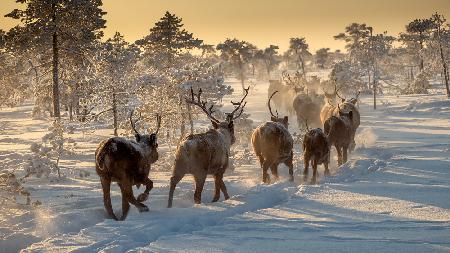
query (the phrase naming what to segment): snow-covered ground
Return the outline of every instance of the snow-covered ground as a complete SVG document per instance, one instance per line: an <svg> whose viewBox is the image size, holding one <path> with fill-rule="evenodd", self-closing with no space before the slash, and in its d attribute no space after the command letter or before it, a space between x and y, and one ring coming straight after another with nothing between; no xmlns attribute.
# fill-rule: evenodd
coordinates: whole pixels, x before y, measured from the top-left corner
<svg viewBox="0 0 450 253"><path fill-rule="evenodd" d="M64 252L68 251L87 252L171 252L175 251L192 252L439 252L450 252L450 102L441 95L381 97L378 111L372 110L370 98L363 98L361 108L361 124L357 138L358 148L350 157L350 161L338 168L334 165L330 177L321 177L318 185L304 184L300 176L303 168L301 163L295 164L295 184L284 179L272 185L261 185L261 170L254 159L252 165L238 167L224 178L231 200L212 203L213 181L209 178L205 187L201 205L193 205L193 182L191 177L184 178L175 190L174 208L166 209L171 168L150 172L150 178L156 183L147 203L151 212L139 213L133 206L126 221L122 222L106 219L99 181L94 171L93 153L100 140L111 134L111 130L76 132L71 136L79 142L76 156L63 157L62 166L74 173L61 180L51 179L32 179L25 184L31 192L32 199L43 203L38 208L21 205L0 207L0 252L15 252L21 249L25 252ZM0 110L0 164L5 170L20 166L30 154L29 145L45 134L49 122L30 119L32 105ZM258 83L250 93L246 111L256 123L269 119L266 106L267 83ZM116 211L120 211L120 195L118 188L113 187L113 202ZM79 170L92 172L88 177L76 176ZM241 95L240 84L232 83L236 87L235 98ZM291 131L296 131L295 118L291 118ZM287 176L287 168L280 168L281 174ZM318 167L322 176L324 168Z"/></svg>

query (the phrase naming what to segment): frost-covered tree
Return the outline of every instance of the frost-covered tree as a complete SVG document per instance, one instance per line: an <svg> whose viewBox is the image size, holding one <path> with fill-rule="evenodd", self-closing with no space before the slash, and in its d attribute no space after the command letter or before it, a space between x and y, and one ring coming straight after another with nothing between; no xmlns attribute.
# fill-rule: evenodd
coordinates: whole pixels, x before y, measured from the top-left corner
<svg viewBox="0 0 450 253"><path fill-rule="evenodd" d="M362 69L366 69L368 80L368 87L370 84L370 74L372 73L373 77L372 86L374 97L374 109L376 109L376 94L378 91L378 82L381 75L380 70L379 63L388 53L392 46L392 44L395 39L394 37L390 36L385 32L380 34L373 34L373 27L363 24L353 23L345 28L345 32L333 37L337 40L342 40L346 42L346 48L349 53L349 60L353 67L359 66Z"/></svg>
<svg viewBox="0 0 450 253"><path fill-rule="evenodd" d="M237 39L226 39L224 42L217 45L216 49L220 51L220 58L229 64L233 70L237 72L237 76L241 83L243 90L244 90L245 81L246 77L246 68L253 56L254 48L251 44L245 41L240 41Z"/></svg>
<svg viewBox="0 0 450 253"><path fill-rule="evenodd" d="M322 48L318 50L317 49L315 56L315 61L318 66L323 69L325 67L325 63L326 63L329 57L329 52L330 48Z"/></svg>
<svg viewBox="0 0 450 253"><path fill-rule="evenodd" d="M432 15L431 20L433 22L432 29L433 34L432 35L432 41L436 46L438 53L443 77L444 75L444 80L446 88L447 96L449 99L450 97L449 76L449 72L447 62L448 58L448 52L450 49L450 25L446 23L446 19L441 15L437 13Z"/></svg>
<svg viewBox="0 0 450 253"><path fill-rule="evenodd" d="M188 50L195 48L199 48L202 44L202 40L194 38L193 34L186 31L183 27L182 19L167 11L163 17L150 29L150 34L144 37L143 39L136 41L136 44L143 47L150 60L155 67L172 67L176 59ZM162 66L158 65L162 62Z"/></svg>
<svg viewBox="0 0 450 253"><path fill-rule="evenodd" d="M76 143L64 134L68 131L60 119L56 119L49 128L47 134L42 137L42 142L38 143L33 143L30 148L32 155L27 166L25 168L25 177L34 176L39 177L48 177L53 172L57 172L59 178L61 174L59 163L62 155L68 151L73 151L74 146Z"/></svg>
<svg viewBox="0 0 450 253"><path fill-rule="evenodd" d="M399 41L403 43L411 54L415 55L418 58L420 71L423 71L424 67L424 60L423 51L426 45L426 43L430 37L430 33L433 23L431 19L415 19L406 26L406 32L400 34Z"/></svg>
<svg viewBox="0 0 450 253"><path fill-rule="evenodd" d="M289 44L289 48L287 52L287 56L291 58L292 60L296 65L296 70L300 70L300 68L301 68L303 76L306 76L305 63L306 58L310 56L311 56L311 54L308 50L309 46L306 41L307 40L303 37L299 37L301 38L291 38Z"/></svg>
<svg viewBox="0 0 450 253"><path fill-rule="evenodd" d="M114 134L117 137L120 122L127 118L129 111L127 105L133 103L133 99L136 98L136 92L139 88L140 79L139 72L134 70L139 59L140 52L139 48L126 42L121 34L116 32L114 36L106 41L103 45L103 48L99 51L97 67L97 84L94 88L94 92L91 98L97 107L97 109L101 109L101 114L108 115L112 115Z"/></svg>
<svg viewBox="0 0 450 253"><path fill-rule="evenodd" d="M72 57L78 57L85 54L91 44L102 36L100 29L105 27L105 20L101 17L106 13L101 10L102 0L85 0L81 1L65 0L16 0L17 3L26 5L24 9L16 9L5 16L15 19L20 20L22 24L13 29L9 32L8 37L13 41L12 45L18 50L34 51L36 55L41 55L41 63L43 69L52 71L52 94L54 117L60 117L60 85L59 80L60 74L59 70L60 66L60 61Z"/></svg>
<svg viewBox="0 0 450 253"><path fill-rule="evenodd" d="M261 58L264 64L266 72L270 80L270 75L273 70L277 68L280 62L278 51L279 47L274 45L270 45L269 47L265 48L262 52Z"/></svg>
<svg viewBox="0 0 450 253"><path fill-rule="evenodd" d="M140 107L144 118L150 123L156 112L162 115L162 129L166 128L166 133L172 141L176 136L183 137L186 132L186 123L190 124L190 132L193 133L193 126L194 115L198 112L197 108L193 108L184 101L190 96L190 88L197 90L202 89L202 97L219 105L223 96L231 92L231 87L224 85L223 74L219 64L206 59L201 59L191 56L191 59L185 59L185 65L181 68L168 68L158 71L153 70L149 75L149 81L139 93L138 96L141 103ZM175 130L175 126L179 126L179 132Z"/></svg>

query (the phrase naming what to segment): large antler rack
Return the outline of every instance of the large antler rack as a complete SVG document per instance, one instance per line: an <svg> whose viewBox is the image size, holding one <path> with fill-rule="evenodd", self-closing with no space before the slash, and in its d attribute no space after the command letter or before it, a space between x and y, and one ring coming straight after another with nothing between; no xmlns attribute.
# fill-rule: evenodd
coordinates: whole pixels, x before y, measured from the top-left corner
<svg viewBox="0 0 450 253"><path fill-rule="evenodd" d="M162 116L157 113L156 116L157 123L157 127L155 133L153 134L157 135L160 129L161 125Z"/></svg>
<svg viewBox="0 0 450 253"><path fill-rule="evenodd" d="M235 107L235 109L230 113L226 113L227 117L227 121L230 122L240 117L242 114L247 102L245 102L244 101L247 96L250 88L250 85L248 88L244 89L244 96L241 100L240 102L235 102L231 101L231 102ZM236 115L238 116L233 115L237 112L240 112ZM243 102L245 103L243 104L242 104Z"/></svg>
<svg viewBox="0 0 450 253"><path fill-rule="evenodd" d="M269 111L271 115L271 116L279 118L278 117L278 113L276 109L276 115L274 115L271 109L271 103L270 103L273 96L278 92L279 92L278 90L276 91L274 91L270 97L268 101L268 105Z"/></svg>
<svg viewBox="0 0 450 253"><path fill-rule="evenodd" d="M337 87L336 80L334 83L334 91L337 97L341 99L341 100L343 103L346 99L340 96L339 93L339 89Z"/></svg>
<svg viewBox="0 0 450 253"><path fill-rule="evenodd" d="M133 122L133 116L134 110L131 110L130 116L129 120L130 118L130 122L131 126L135 133L140 135L141 134L137 131L136 126L136 122L138 122L141 118L141 113L139 113L139 115L138 119Z"/></svg>
<svg viewBox="0 0 450 253"><path fill-rule="evenodd" d="M216 123L220 123L219 119L218 121L214 116L211 115L216 111L213 110L213 106L215 105L211 105L208 109L206 106L207 101L202 101L201 98L202 89L199 89L198 94L194 93L192 86L191 89L191 99L186 99L186 102L197 106L202 109L209 119L215 122Z"/></svg>

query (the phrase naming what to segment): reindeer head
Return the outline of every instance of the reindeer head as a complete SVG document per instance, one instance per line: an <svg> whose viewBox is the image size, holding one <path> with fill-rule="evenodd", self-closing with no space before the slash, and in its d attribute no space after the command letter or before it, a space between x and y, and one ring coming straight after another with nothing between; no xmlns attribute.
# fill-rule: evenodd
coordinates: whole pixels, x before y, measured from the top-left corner
<svg viewBox="0 0 450 253"><path fill-rule="evenodd" d="M351 111L347 112L343 112L339 106L338 104L338 108L339 116L342 117L347 117L350 121L351 123L353 120L353 112Z"/></svg>
<svg viewBox="0 0 450 253"><path fill-rule="evenodd" d="M355 97L354 97L349 100L348 101L353 104L356 105L358 103L359 99L360 91L358 91L358 92Z"/></svg>
<svg viewBox="0 0 450 253"><path fill-rule="evenodd" d="M271 109L271 104L270 102L272 98L278 91L275 91L270 97L268 101L268 105L269 111L271 115L271 121L276 122L283 124L283 125L287 130L288 126L288 116L284 116L283 118L279 117L278 113L276 110L276 115L274 115Z"/></svg>
<svg viewBox="0 0 450 253"><path fill-rule="evenodd" d="M226 113L226 121L220 121L212 115L215 111L213 110L214 104L207 108L206 105L207 102L201 100L201 95L202 91L200 88L198 93L196 95L191 87L191 99L185 100L189 103L197 106L204 111L208 118L210 119L214 129L218 131L228 135L230 138L230 144L234 144L235 140L234 129L234 120L238 118L242 115L246 102L243 101L247 97L250 87L246 88L248 89L244 89L245 93L243 97L240 102L236 102L230 101L236 108L230 113Z"/></svg>
<svg viewBox="0 0 450 253"><path fill-rule="evenodd" d="M140 113L138 119L133 122L133 112L135 111L131 111L130 118L130 122L131 126L135 133L136 142L150 151L149 155L150 163L155 163L158 159L158 154L157 149L158 145L157 140L157 135L159 131L161 123L161 116L158 114L156 114L157 124L157 128L155 132L150 134L141 134L137 131L136 126L136 122L140 120L141 116L141 114Z"/></svg>

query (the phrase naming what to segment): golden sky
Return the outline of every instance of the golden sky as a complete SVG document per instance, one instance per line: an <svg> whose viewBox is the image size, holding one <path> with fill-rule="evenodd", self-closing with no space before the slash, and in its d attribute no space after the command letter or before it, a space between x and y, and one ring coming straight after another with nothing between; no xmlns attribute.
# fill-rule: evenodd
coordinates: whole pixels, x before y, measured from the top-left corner
<svg viewBox="0 0 450 253"><path fill-rule="evenodd" d="M121 32L128 41L132 42L146 35L155 22L168 10L183 18L185 28L199 38L210 44L216 44L227 38L236 38L249 41L262 48L272 44L279 45L282 51L288 47L288 40L292 37L305 37L313 52L322 47L329 47L333 49L343 49L343 43L334 40L333 36L343 31L345 26L353 22L363 22L373 26L376 32L381 32L387 30L389 34L396 35L403 30L405 25L413 19L429 17L436 11L442 14L450 20L450 0L311 0L279 0L275 1L255 0L103 0L107 23L105 36L112 36L116 30ZM0 0L0 28L7 29L14 25L13 21L2 16L8 12L16 6L13 0Z"/></svg>

